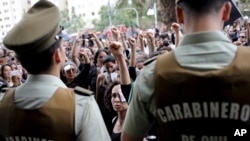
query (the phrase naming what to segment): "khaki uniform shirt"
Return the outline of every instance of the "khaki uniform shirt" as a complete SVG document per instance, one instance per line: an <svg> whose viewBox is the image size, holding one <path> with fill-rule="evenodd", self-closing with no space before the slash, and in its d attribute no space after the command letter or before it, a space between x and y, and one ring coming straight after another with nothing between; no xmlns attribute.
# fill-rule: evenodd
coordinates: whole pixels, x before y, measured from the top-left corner
<svg viewBox="0 0 250 141"><path fill-rule="evenodd" d="M75 97L75 132L77 141L96 141L100 140L105 141L111 141L110 137L108 133L98 106L93 96L84 96L76 94ZM24 109L37 109L43 106L54 94L58 87L67 88L65 84L57 77L50 75L29 75L27 81L19 87L17 87L15 93L14 98L14 102L17 107ZM1 96L0 99L1 102Z"/></svg>
<svg viewBox="0 0 250 141"><path fill-rule="evenodd" d="M237 49L237 47L231 43L231 42L222 32L218 31L212 31L210 32L203 32L185 35L181 41L178 47L174 50L174 54L177 61L180 66L185 68L202 70L221 69L225 67L231 63L235 56ZM144 67L137 79L134 86L133 97L128 109L124 125L124 131L131 136L136 137L144 137L155 122L156 114L156 109L154 93L154 71L156 62L154 61Z"/></svg>

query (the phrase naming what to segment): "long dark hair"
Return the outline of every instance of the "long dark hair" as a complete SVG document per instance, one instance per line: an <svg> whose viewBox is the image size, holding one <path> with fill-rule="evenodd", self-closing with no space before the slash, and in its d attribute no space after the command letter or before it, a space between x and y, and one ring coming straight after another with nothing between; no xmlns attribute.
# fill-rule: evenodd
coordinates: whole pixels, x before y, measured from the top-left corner
<svg viewBox="0 0 250 141"><path fill-rule="evenodd" d="M117 81L113 81L115 82L110 83L107 85L104 97L104 103L106 108L112 112L115 112L113 109L111 101L112 94L112 90L115 86L120 84L121 83Z"/></svg>
<svg viewBox="0 0 250 141"><path fill-rule="evenodd" d="M108 56L109 52L105 49L98 49L96 53L95 52L94 60L94 64L96 67L97 63L97 59L100 53L103 52L105 52Z"/></svg>
<svg viewBox="0 0 250 141"><path fill-rule="evenodd" d="M3 72L5 67L8 66L11 68L10 64L3 64L1 67L1 71L0 75L4 80Z"/></svg>

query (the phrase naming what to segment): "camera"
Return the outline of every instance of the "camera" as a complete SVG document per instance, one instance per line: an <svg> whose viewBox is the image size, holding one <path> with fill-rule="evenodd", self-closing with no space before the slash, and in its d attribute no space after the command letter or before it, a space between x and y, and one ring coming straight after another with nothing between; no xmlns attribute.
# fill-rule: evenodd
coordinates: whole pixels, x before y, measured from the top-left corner
<svg viewBox="0 0 250 141"><path fill-rule="evenodd" d="M168 38L169 38L169 35L166 33L163 33L159 34L159 37L163 39Z"/></svg>
<svg viewBox="0 0 250 141"><path fill-rule="evenodd" d="M163 42L163 46L167 46L165 47L169 46L169 41L168 40L164 40Z"/></svg>
<svg viewBox="0 0 250 141"><path fill-rule="evenodd" d="M12 56L10 60L12 61L15 61L15 58L13 57Z"/></svg>
<svg viewBox="0 0 250 141"><path fill-rule="evenodd" d="M92 37L88 34L83 34L82 37L82 39L90 39Z"/></svg>

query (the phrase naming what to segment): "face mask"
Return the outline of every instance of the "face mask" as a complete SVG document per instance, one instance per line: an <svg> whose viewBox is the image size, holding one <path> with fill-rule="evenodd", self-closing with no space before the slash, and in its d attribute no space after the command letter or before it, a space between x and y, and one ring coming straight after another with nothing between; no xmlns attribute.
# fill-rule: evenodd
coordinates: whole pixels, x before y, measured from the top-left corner
<svg viewBox="0 0 250 141"><path fill-rule="evenodd" d="M118 81L118 73L114 72L110 74L112 82L117 81Z"/></svg>
<svg viewBox="0 0 250 141"><path fill-rule="evenodd" d="M109 74L106 72L105 73L106 82L110 82L110 81L114 82L115 81L119 81L118 77L118 73L117 72L113 72Z"/></svg>

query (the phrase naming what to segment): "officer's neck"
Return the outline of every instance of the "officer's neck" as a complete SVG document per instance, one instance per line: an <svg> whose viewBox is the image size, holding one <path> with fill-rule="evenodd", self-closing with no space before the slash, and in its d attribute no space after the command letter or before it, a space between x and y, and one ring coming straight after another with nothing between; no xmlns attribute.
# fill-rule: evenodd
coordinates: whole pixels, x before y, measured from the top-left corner
<svg viewBox="0 0 250 141"><path fill-rule="evenodd" d="M219 18L218 14L217 17L214 15L206 15L208 16L196 17L188 17L185 19L184 26L184 30L185 34L188 34L197 32L214 31L221 31L223 26L223 21Z"/></svg>
<svg viewBox="0 0 250 141"><path fill-rule="evenodd" d="M58 67L51 67L49 70L41 72L40 74L44 74L53 75L60 78L60 68Z"/></svg>

